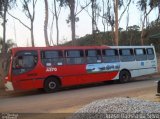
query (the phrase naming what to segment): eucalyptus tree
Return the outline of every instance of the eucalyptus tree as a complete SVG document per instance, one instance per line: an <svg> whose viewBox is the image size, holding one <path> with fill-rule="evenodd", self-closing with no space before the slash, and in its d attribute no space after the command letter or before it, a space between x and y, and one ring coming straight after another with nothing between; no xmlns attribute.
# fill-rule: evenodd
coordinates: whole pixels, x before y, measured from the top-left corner
<svg viewBox="0 0 160 119"><path fill-rule="evenodd" d="M144 45L144 39L146 35L146 32L144 31L145 27L145 23L147 26L147 18L148 16L154 8L158 7L159 3L160 4L159 0L138 0L137 5L138 9L142 12L143 12L142 26L141 37L141 45ZM148 11L147 8L150 7L150 8Z"/></svg>
<svg viewBox="0 0 160 119"><path fill-rule="evenodd" d="M33 32L34 28L35 12L35 8L37 1L38 0L21 0L21 1L23 12L25 15L30 21L30 25L29 26L24 23L20 18L18 18L10 13L8 12L9 15L18 21L25 27L30 31L31 35L31 43L33 48L35 46L34 39L34 30ZM31 4L31 7L28 5Z"/></svg>
<svg viewBox="0 0 160 119"><path fill-rule="evenodd" d="M46 46L49 46L48 33L48 17L49 19L48 10L48 0L44 0L45 6L45 14L44 27L44 32L45 42Z"/></svg>
<svg viewBox="0 0 160 119"><path fill-rule="evenodd" d="M129 40L129 45L134 45L132 44L136 45L134 44L138 45L136 44L137 40L134 40L134 43L133 40L135 36L136 38L138 34L135 34L139 31L140 27L136 25L132 25L134 26L128 26L127 29L127 33L130 35Z"/></svg>
<svg viewBox="0 0 160 119"><path fill-rule="evenodd" d="M7 51L5 46L6 40L6 30L7 16L7 11L13 7L16 3L16 0L0 0L0 17L3 21L2 25L3 29L3 37L2 48L2 52L4 55L3 55L5 59L5 55L6 53Z"/></svg>
<svg viewBox="0 0 160 119"><path fill-rule="evenodd" d="M60 4L59 6L59 1L55 0L53 0L52 6L52 10L51 8L50 10L53 16L52 19L51 27L50 34L50 40L54 46L52 35L53 31L53 25L54 19L55 17L56 27L56 35L57 45L59 45L59 18L62 6Z"/></svg>
<svg viewBox="0 0 160 119"><path fill-rule="evenodd" d="M98 7L97 0L91 0L91 5L92 13L91 17L92 19L92 31L93 39L97 39L95 38L96 36L95 35L98 29L97 24L97 13Z"/></svg>
<svg viewBox="0 0 160 119"><path fill-rule="evenodd" d="M34 23L35 15L35 6L37 2L37 0L24 0L22 1L23 9L23 10L27 18L30 19L30 27L27 28L30 30L31 34L31 41L33 48L35 46L34 39L34 31L33 33L34 28L33 23ZM29 7L29 6L30 2L32 6L32 12L31 9Z"/></svg>
<svg viewBox="0 0 160 119"><path fill-rule="evenodd" d="M112 37L113 43L114 45L118 45L119 43L119 34L118 36L119 22L120 20L126 10L126 8L125 8L121 15L120 16L119 20L118 18L118 14L119 10L123 5L124 7L124 0L107 0L106 12L104 12L104 0L102 0L102 4L103 12L102 19L106 19L105 20L107 23L108 24L111 26L112 32ZM130 4L131 0L127 0L127 2L128 2L126 7Z"/></svg>
<svg viewBox="0 0 160 119"><path fill-rule="evenodd" d="M119 27L118 20L118 4L119 0L113 0L114 6L113 4L114 8L115 20L115 33L114 37L115 45L118 46L118 25Z"/></svg>
<svg viewBox="0 0 160 119"><path fill-rule="evenodd" d="M57 45L59 45L59 15L61 10L61 6L60 5L58 11L57 8L56 0L54 0L54 8L56 21L56 25L57 37Z"/></svg>
<svg viewBox="0 0 160 119"><path fill-rule="evenodd" d="M70 10L70 12L68 20L67 21L66 19L67 23L71 23L71 30L72 44L74 47L76 44L76 40L75 35L76 37L76 32L75 25L78 20L79 22L79 17L76 17L87 7L88 7L91 2L87 3L85 6L81 7L82 8L78 11L77 12L78 3L78 1L76 5L76 0L59 0L60 2L60 6L68 6Z"/></svg>
<svg viewBox="0 0 160 119"><path fill-rule="evenodd" d="M69 19L67 22L69 23L70 20L71 22L71 29L72 35L71 33L72 41L72 45L76 45L76 43L75 39L76 41L75 36L75 24L76 20L75 13L75 0L60 0L60 5L63 6L68 6L70 10L70 14Z"/></svg>

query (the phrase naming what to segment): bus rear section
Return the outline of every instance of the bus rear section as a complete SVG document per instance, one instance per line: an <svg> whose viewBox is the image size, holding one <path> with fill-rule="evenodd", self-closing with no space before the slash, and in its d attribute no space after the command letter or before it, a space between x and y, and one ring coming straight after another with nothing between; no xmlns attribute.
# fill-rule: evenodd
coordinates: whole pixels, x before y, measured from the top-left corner
<svg viewBox="0 0 160 119"><path fill-rule="evenodd" d="M158 71L157 68L157 60L155 51L154 46L140 46L128 47L124 46L126 47L119 47L120 64L120 73L124 72L123 71L127 73L128 72L131 78L132 77L136 77L151 74L156 73ZM119 78L116 79L123 79L123 75L121 78L119 73ZM125 78L125 73L124 76Z"/></svg>

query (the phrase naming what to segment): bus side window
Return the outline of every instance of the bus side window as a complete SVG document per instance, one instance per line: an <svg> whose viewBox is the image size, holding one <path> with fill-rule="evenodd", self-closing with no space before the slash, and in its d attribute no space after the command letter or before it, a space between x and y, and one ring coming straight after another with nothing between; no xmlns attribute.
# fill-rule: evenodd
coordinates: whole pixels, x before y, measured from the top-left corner
<svg viewBox="0 0 160 119"><path fill-rule="evenodd" d="M84 59L84 55L83 50L66 50L65 52L66 56L66 60L67 64L83 64L85 60Z"/></svg>
<svg viewBox="0 0 160 119"><path fill-rule="evenodd" d="M131 61L135 61L134 52L133 54L133 49L121 49L119 50L120 56L120 60L123 62Z"/></svg>
<svg viewBox="0 0 160 119"><path fill-rule="evenodd" d="M48 66L59 65L63 65L64 62L63 55L62 51L54 50L50 50L46 51L41 51L41 60L43 64L43 65Z"/></svg>
<svg viewBox="0 0 160 119"><path fill-rule="evenodd" d="M136 48L135 51L136 60L139 61L147 60L146 50L143 48Z"/></svg>
<svg viewBox="0 0 160 119"><path fill-rule="evenodd" d="M85 52L87 60L87 63L91 64L92 63L101 63L101 51L99 50L86 50Z"/></svg>
<svg viewBox="0 0 160 119"><path fill-rule="evenodd" d="M154 58L154 53L153 48L148 48L146 49L147 53L147 56L148 60L153 60Z"/></svg>
<svg viewBox="0 0 160 119"><path fill-rule="evenodd" d="M116 49L106 49L102 50L103 55L102 59L103 57L103 62L108 63L114 62L118 62L119 60L118 50Z"/></svg>

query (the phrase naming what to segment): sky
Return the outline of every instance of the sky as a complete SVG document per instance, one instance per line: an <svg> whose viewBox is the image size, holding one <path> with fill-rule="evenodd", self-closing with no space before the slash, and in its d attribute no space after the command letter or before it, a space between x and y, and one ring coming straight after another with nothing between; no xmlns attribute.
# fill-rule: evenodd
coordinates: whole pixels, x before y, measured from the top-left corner
<svg viewBox="0 0 160 119"><path fill-rule="evenodd" d="M31 46L31 44L30 31L22 25L19 22L8 15L7 16L7 33L6 35L7 39L13 39L13 42L16 42L18 46ZM44 25L44 20L45 14L44 7L44 0L37 0L35 16L34 27L35 46L45 46L44 35L43 29ZM71 40L71 29L70 24L65 23L67 18L68 18L69 12L69 7L65 7L61 9L61 11L59 19L60 39L60 43ZM78 16L80 21L76 22L76 36L79 37L85 36L87 34L91 34L92 25L91 18L86 11L82 11ZM130 7L129 16L130 17L129 26L136 25L141 25L140 18L141 18L141 14L135 5L131 5ZM14 8L8 12L10 12L10 13L18 18L22 21L29 26L31 22L27 18L22 10L22 8L18 2L19 7L18 8ZM158 9L154 9L149 16L149 21L151 21L155 20L158 16ZM126 28L126 15L125 13L120 22L119 27ZM54 44L56 44L56 30L55 19L53 28L54 26L53 34ZM48 34L49 36L52 17L52 15L50 11L49 14L49 19ZM99 18L98 23L98 27L100 31L103 31L103 27L101 18ZM48 0L49 2L49 7L51 10L52 2L54 0ZM3 29L1 25L0 30L0 37L2 37ZM86 0L79 0L80 4L84 4ZM91 6L87 6L90 13L91 15ZM123 7L119 12L119 17L122 12ZM77 11L79 11L81 7L78 7ZM98 3L101 4L100 1L102 0L98 0ZM0 23L2 23L2 20L0 20Z"/></svg>

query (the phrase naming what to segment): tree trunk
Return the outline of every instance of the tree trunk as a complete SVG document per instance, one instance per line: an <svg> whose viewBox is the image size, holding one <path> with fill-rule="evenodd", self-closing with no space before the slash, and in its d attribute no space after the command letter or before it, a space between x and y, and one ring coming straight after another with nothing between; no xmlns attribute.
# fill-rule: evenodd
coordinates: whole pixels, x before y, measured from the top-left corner
<svg viewBox="0 0 160 119"><path fill-rule="evenodd" d="M143 39L144 33L144 28L142 28L141 35L141 44L143 47L144 43L144 37Z"/></svg>
<svg viewBox="0 0 160 119"><path fill-rule="evenodd" d="M52 37L53 33L53 29L54 17L55 15L53 13L52 24L51 22L50 35L50 45L53 45L54 46L53 38Z"/></svg>
<svg viewBox="0 0 160 119"><path fill-rule="evenodd" d="M56 23L57 36L57 45L59 45L59 29L58 18L57 11L56 0L54 0L54 7L55 11Z"/></svg>
<svg viewBox="0 0 160 119"><path fill-rule="evenodd" d="M34 39L33 26L33 21L31 19L31 30L30 28L31 34L31 39L32 47L35 47L34 40Z"/></svg>
<svg viewBox="0 0 160 119"><path fill-rule="evenodd" d="M114 39L115 39L114 26L112 26L112 45L115 45Z"/></svg>
<svg viewBox="0 0 160 119"><path fill-rule="evenodd" d="M118 46L118 38L119 40L118 35L118 0L115 0L115 40L114 38L115 42L115 45Z"/></svg>
<svg viewBox="0 0 160 119"><path fill-rule="evenodd" d="M48 35L48 30L47 32L48 26L48 1L46 0L44 0L45 4L45 14L44 27L44 34L46 46L49 46Z"/></svg>
<svg viewBox="0 0 160 119"><path fill-rule="evenodd" d="M3 19L3 37L2 48L2 52L3 56L2 54L4 60L6 57L6 52L7 54L6 48L6 44L5 46L6 42L5 44L6 40L6 21L7 23L6 19L6 15L8 7L8 0L6 0L4 3L4 12L3 16L4 14Z"/></svg>
<svg viewBox="0 0 160 119"><path fill-rule="evenodd" d="M142 32L141 32L141 45L144 45L144 35L146 34L144 33L144 27L145 27L145 19L146 19L146 22L147 22L147 17L153 9L153 8L152 8L148 11L148 13L147 13L147 9L145 9L145 11L144 11L144 18L142 22ZM147 23L146 24L147 24Z"/></svg>
<svg viewBox="0 0 160 119"><path fill-rule="evenodd" d="M70 3L70 10L71 20L71 24L72 38L72 45L75 46L76 46L75 32L75 0L71 0Z"/></svg>
<svg viewBox="0 0 160 119"><path fill-rule="evenodd" d="M96 28L95 21L96 23L96 18L94 17L96 17L95 13L96 15L95 11L96 7L95 9L96 0L91 0L92 4L91 8L92 6L92 30L93 40L97 39L96 38L96 34L95 30L96 32Z"/></svg>
<svg viewBox="0 0 160 119"><path fill-rule="evenodd" d="M57 35L57 45L59 45L59 30L58 19L56 17L56 23Z"/></svg>

